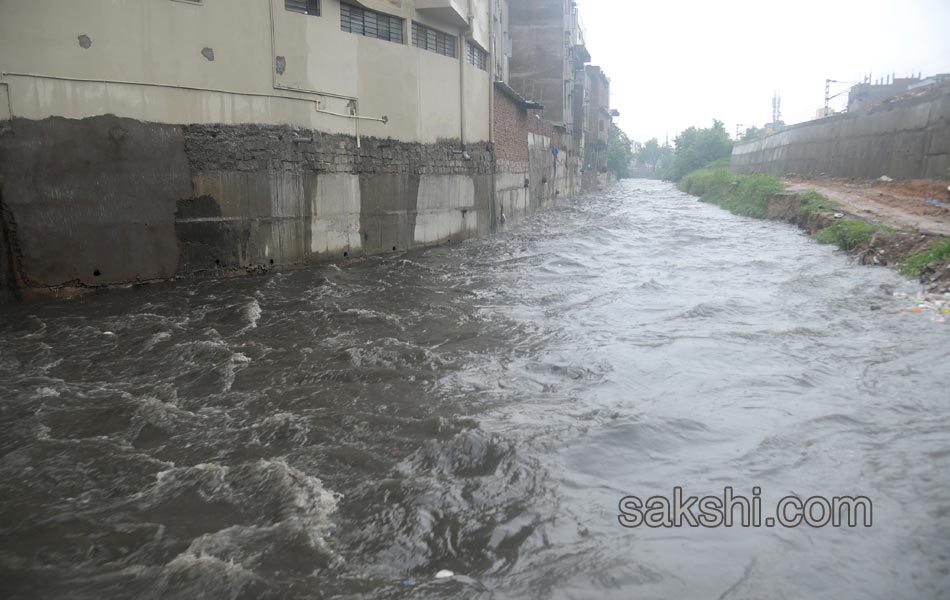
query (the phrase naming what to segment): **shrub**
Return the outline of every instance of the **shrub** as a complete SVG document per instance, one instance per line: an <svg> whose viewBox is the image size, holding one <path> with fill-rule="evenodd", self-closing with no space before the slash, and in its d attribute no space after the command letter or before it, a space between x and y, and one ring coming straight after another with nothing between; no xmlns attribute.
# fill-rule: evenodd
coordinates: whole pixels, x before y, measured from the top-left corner
<svg viewBox="0 0 950 600"><path fill-rule="evenodd" d="M784 190L779 178L768 175L737 175L723 167L723 161L716 161L710 165L683 178L678 185L680 190L693 195L699 196L702 201L715 204L733 213L750 217L765 218L767 210L767 196Z"/></svg>
<svg viewBox="0 0 950 600"><path fill-rule="evenodd" d="M934 262L938 262L942 263L950 260L950 238L938 238L932 242L926 250L909 256L905 259L901 266L901 271L908 275L917 276L921 275L928 266Z"/></svg>
<svg viewBox="0 0 950 600"><path fill-rule="evenodd" d="M814 190L810 190L799 195L799 197L806 202L798 211L799 216L804 217L811 213L822 212L835 212L840 206L840 204L831 200Z"/></svg>
<svg viewBox="0 0 950 600"><path fill-rule="evenodd" d="M815 233L814 237L819 243L832 244L845 251L850 251L867 242L876 232L892 230L886 227L869 223L859 220L848 219L839 221L832 225Z"/></svg>

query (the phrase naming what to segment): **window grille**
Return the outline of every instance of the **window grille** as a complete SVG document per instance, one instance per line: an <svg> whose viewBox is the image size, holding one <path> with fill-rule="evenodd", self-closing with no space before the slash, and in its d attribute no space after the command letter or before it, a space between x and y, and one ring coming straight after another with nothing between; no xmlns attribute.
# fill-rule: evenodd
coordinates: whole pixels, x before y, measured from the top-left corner
<svg viewBox="0 0 950 600"><path fill-rule="evenodd" d="M341 31L397 43L403 43L403 19L383 13L377 12L347 4L341 2Z"/></svg>
<svg viewBox="0 0 950 600"><path fill-rule="evenodd" d="M415 47L430 51L449 57L457 57L456 37L417 23L418 22L412 22L412 42Z"/></svg>

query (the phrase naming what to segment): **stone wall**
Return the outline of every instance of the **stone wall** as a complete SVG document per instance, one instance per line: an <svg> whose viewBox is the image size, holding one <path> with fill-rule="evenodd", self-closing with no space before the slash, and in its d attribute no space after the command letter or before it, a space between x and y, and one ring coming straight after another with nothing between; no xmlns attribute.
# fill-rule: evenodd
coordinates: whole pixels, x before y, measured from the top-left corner
<svg viewBox="0 0 950 600"><path fill-rule="evenodd" d="M950 89L942 89L917 97L881 105L867 112L851 113L793 126L771 136L735 146L732 157L732 169L742 173L752 172L855 178L877 178L884 175L897 179L950 179Z"/></svg>
<svg viewBox="0 0 950 600"><path fill-rule="evenodd" d="M238 270L257 270L329 258L397 251L487 234L496 218L492 201L492 155L484 145L468 147L468 160L461 154L457 140L425 145L370 138L357 138L279 126L229 125L164 125L106 116L75 120L55 118L38 121L16 119L3 125L6 133L0 137L0 196L3 208L3 256L0 267L8 266L26 295L40 295L61 288L84 288L158 280L201 273L216 275Z"/></svg>

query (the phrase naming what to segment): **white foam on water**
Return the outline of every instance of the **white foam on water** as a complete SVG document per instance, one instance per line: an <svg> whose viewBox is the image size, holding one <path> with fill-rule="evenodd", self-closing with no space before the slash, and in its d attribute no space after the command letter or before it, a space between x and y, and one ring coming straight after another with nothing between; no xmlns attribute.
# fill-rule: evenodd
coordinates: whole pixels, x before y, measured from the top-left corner
<svg viewBox="0 0 950 600"><path fill-rule="evenodd" d="M248 324L241 332L256 328L262 315L262 310L260 304L256 299L252 299L243 309L243 316L248 320Z"/></svg>

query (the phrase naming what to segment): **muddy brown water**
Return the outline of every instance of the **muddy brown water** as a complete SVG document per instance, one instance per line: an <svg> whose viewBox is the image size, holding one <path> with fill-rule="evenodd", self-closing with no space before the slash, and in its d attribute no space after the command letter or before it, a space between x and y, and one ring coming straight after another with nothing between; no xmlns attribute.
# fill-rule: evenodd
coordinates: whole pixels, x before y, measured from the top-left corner
<svg viewBox="0 0 950 600"><path fill-rule="evenodd" d="M634 180L543 213L500 235L453 246L246 279L169 285L0 309L0 596L7 598L876 598L947 598L950 594L950 327L905 312L894 291L916 292L916 284L887 269L859 266L787 225L742 219L686 196L664 183ZM875 502L871 528L625 529L617 524L618 502L624 495L671 495L674 485L696 495L761 487L766 506L785 495L866 495Z"/></svg>

